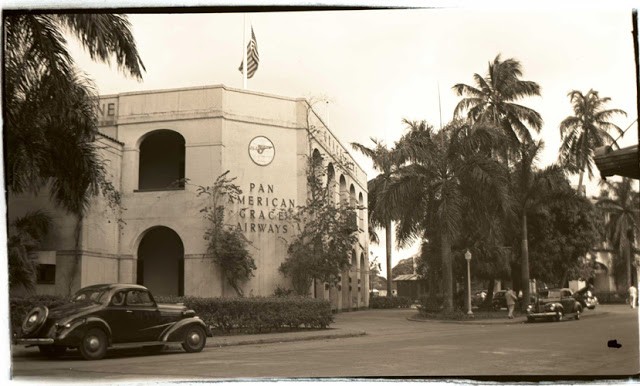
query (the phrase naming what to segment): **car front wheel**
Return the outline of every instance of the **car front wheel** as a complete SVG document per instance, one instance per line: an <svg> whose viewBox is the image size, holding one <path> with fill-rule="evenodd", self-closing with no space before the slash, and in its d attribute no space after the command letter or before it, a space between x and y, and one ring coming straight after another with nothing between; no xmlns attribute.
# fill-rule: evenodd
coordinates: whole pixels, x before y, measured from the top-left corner
<svg viewBox="0 0 640 386"><path fill-rule="evenodd" d="M204 329L200 326L194 325L187 328L182 346L185 351L190 353L202 351L206 343L206 335Z"/></svg>
<svg viewBox="0 0 640 386"><path fill-rule="evenodd" d="M564 316L562 310L558 310L557 312L556 310L555 321L562 321Z"/></svg>
<svg viewBox="0 0 640 386"><path fill-rule="evenodd" d="M107 349L107 337L105 333L102 329L96 328L92 328L85 334L79 347L79 350L83 357L88 360L95 360L102 359L106 355Z"/></svg>

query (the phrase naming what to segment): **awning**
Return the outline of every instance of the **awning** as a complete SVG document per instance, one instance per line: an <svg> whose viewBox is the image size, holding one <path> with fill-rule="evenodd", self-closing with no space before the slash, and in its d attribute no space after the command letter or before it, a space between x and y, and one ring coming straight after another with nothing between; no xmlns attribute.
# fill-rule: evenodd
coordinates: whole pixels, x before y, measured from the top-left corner
<svg viewBox="0 0 640 386"><path fill-rule="evenodd" d="M640 159L638 153L638 145L635 145L617 150L613 150L610 145L597 148L594 153L594 160L603 178L616 175L629 178L640 179Z"/></svg>

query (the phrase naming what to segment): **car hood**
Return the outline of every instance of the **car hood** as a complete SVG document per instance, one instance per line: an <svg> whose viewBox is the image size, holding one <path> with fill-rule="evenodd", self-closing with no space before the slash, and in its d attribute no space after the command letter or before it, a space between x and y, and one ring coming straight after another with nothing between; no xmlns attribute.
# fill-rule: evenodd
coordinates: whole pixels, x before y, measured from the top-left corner
<svg viewBox="0 0 640 386"><path fill-rule="evenodd" d="M83 302L81 303L70 303L59 306L49 311L49 318L56 321L61 319L81 317L90 314L99 310L105 306L101 304L90 302Z"/></svg>

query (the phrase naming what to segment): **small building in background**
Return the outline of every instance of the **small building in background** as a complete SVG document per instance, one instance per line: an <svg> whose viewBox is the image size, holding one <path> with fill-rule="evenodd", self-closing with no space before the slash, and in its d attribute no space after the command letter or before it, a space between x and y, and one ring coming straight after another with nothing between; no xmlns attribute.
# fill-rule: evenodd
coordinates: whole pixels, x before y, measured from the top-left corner
<svg viewBox="0 0 640 386"><path fill-rule="evenodd" d="M394 284L396 285L397 291L397 296L403 296L408 297L413 300L417 300L422 296L427 295L427 281L418 274L403 274L405 275L400 275L393 279Z"/></svg>

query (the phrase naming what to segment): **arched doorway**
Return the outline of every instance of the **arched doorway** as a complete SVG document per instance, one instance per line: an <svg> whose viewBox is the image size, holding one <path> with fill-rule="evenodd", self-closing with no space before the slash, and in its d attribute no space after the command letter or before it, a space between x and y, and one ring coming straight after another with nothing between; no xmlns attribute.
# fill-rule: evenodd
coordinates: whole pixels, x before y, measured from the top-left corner
<svg viewBox="0 0 640 386"><path fill-rule="evenodd" d="M149 229L143 237L138 247L137 256L137 283L145 286L150 289L154 295L169 296L184 296L184 248L181 240L177 233L168 227L160 226Z"/></svg>

